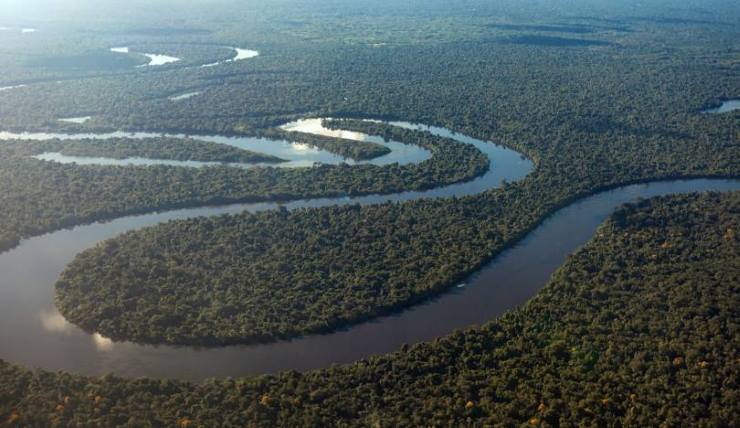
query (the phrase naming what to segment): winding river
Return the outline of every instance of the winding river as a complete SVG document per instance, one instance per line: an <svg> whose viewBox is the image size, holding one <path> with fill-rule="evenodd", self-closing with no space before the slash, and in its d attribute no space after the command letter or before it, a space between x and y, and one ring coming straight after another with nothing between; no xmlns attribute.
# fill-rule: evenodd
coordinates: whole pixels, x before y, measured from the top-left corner
<svg viewBox="0 0 740 428"><path fill-rule="evenodd" d="M289 209L359 203L364 205L424 198L472 195L501 185L502 181L516 181L527 175L533 167L531 162L512 150L440 128L391 121L394 126L426 131L475 146L490 158L491 170L476 179L425 191L371 196L298 200L283 204L271 203L239 204L178 210L152 214L122 217L110 222L92 224L54 232L22 241L18 247L0 255L0 358L27 366L92 375L111 373L131 377L140 376L199 380L210 377L236 376L275 372L288 369L305 370L349 362L398 349L403 344L429 340L457 329L484 322L526 301L544 285L553 271L562 264L566 256L588 240L598 226L618 205L638 198L692 191L740 189L740 180L680 180L625 186L582 199L554 213L519 243L494 259L463 283L437 298L395 314L324 335L313 335L263 345L202 348L140 345L128 342L113 342L97 334L90 335L65 321L55 308L53 286L62 270L81 251L118 234L170 220L247 211L255 212L285 206ZM322 128L320 118L286 124L283 129L364 140L370 136ZM405 158L402 153L395 153L407 162L419 162L419 158ZM413 147L390 141L401 146L391 150Z"/></svg>
<svg viewBox="0 0 740 428"><path fill-rule="evenodd" d="M475 146L490 158L491 167L487 173L473 180L419 192L415 191L384 195L297 200L287 203L258 203L196 208L124 217L108 222L91 224L63 230L25 240L17 247L0 255L0 358L27 366L91 375L114 374L130 377L140 376L200 380L205 378L270 373L289 369L306 370L344 363L396 350L403 344L429 340L457 329L483 323L524 302L537 292L566 257L589 239L597 228L617 206L634 199L675 193L709 190L723 191L740 189L740 180L678 180L626 186L596 194L576 202L554 213L515 246L499 255L463 283L434 299L395 314L360 324L329 334L307 336L263 345L202 348L140 345L128 342L114 342L97 334L87 334L65 320L55 308L53 286L62 270L77 254L101 241L125 232L171 220L248 211L255 212L285 206L290 209L360 203L364 205L427 198L473 195L525 177L533 168L533 163L512 150L440 128L401 122L390 122L396 126L428 132ZM284 125L281 129L382 144L392 150L389 154L363 162L356 162L317 148L284 140L210 135L195 138L271 155L287 160L271 167L306 167L314 164L367 163L377 165L419 163L432 157L426 149L355 132L325 129L319 119L305 119ZM156 160L141 158L120 159L67 156L57 153L44 153L36 157L41 160L68 163L114 165L170 165L186 167L201 167L215 164L210 162ZM140 132L99 134L0 133L0 139L148 138L161 136L181 138L185 135ZM260 52L232 47L236 53L231 59L195 66L207 68L255 57ZM737 100L727 100L719 108L707 109L705 113L724 113L738 109ZM152 66L175 62L179 58L146 54ZM195 96L200 92L190 92L169 98L175 102ZM84 123L89 117L60 118L65 122ZM269 165L259 164L228 164L233 167L248 168ZM113 52L128 53L129 48L113 48ZM25 85L0 88L4 91Z"/></svg>
<svg viewBox="0 0 740 428"><path fill-rule="evenodd" d="M235 53L234 57L225 60L219 61L214 62L201 65L202 68L214 67L219 65L238 61L253 58L259 55L259 52L255 50L239 48L235 47L230 47L230 49L234 49Z"/></svg>
<svg viewBox="0 0 740 428"><path fill-rule="evenodd" d="M138 68L164 65L180 61L180 58L175 57L161 54L156 54L136 52L132 51L127 47L115 47L110 49L111 52L125 54L135 54L142 55L148 58L149 61L147 63L136 66Z"/></svg>
<svg viewBox="0 0 740 428"><path fill-rule="evenodd" d="M401 165L421 162L430 158L432 153L423 148L394 141L386 141L382 138L349 131L336 131L323 128L321 119L306 119L286 124L281 128L287 131L307 132L358 141L366 141L385 146L392 151L382 156L364 161L348 159L334 153L305 144L288 141L254 137L239 137L212 135L194 136L194 139L232 146L242 149L272 155L287 161L279 163L233 163L227 165L243 168L263 167L267 166L285 168L308 167L317 163L334 165L344 163L351 165L368 164L381 166L397 163ZM54 152L47 152L35 156L37 159L62 163L74 163L82 165L164 165L190 167L198 167L218 165L214 162L182 161L139 158L118 159L99 157L69 156ZM103 139L120 138L141 139L161 137L176 138L187 138L185 134L175 134L144 132L125 133L117 132L95 134L91 133L68 134L58 133L22 133L0 132L0 140L19 139L23 140L76 139Z"/></svg>
<svg viewBox="0 0 740 428"><path fill-rule="evenodd" d="M132 51L127 47L115 47L110 49L111 52L118 53L127 54L131 53L145 56L149 59L148 63L137 66L138 68L165 65L180 61L182 60L177 57L161 54L156 54L137 52ZM230 58L200 65L201 68L206 68L243 60L253 58L259 55L259 52L254 50L234 47L224 47L234 51L234 56Z"/></svg>

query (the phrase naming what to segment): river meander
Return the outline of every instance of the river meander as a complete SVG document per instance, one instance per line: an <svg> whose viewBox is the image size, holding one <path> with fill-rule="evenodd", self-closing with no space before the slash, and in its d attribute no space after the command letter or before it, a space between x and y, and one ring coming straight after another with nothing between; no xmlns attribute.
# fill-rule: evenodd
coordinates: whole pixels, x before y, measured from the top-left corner
<svg viewBox="0 0 740 428"><path fill-rule="evenodd" d="M324 135L339 135L344 139L370 142L388 147L391 152L376 158L363 161L355 161L325 150L302 143L298 143L286 140L274 140L265 138L212 135L190 136L199 140L228 145L246 150L271 155L287 161L279 163L257 163L229 164L229 166L248 168L268 166L286 168L309 167L317 163L334 165L344 163L351 165L361 164L386 165L397 163L401 165L421 162L431 158L431 153L424 148L395 141L386 141L380 137L345 131L340 132L324 129L320 119L306 119L286 124L282 128L289 131L299 131ZM214 166L214 162L183 161L137 158L119 159L99 157L69 156L53 152L39 154L35 157L40 160L87 165L97 164L104 165L165 165L191 167ZM49 140L53 139L70 140L125 138L134 139L141 139L161 137L176 138L187 138L185 134L176 134L144 132L79 133L75 134L63 133L16 133L0 131L0 140Z"/></svg>
<svg viewBox="0 0 740 428"><path fill-rule="evenodd" d="M205 378L270 373L288 369L307 370L355 360L396 350L403 344L425 341L471 325L483 323L524 302L538 291L567 256L590 238L600 223L620 204L640 198L684 192L740 189L740 180L707 179L677 180L625 186L586 197L554 213L521 241L492 260L458 287L434 299L392 315L356 325L330 334L313 335L262 345L204 348L141 345L128 342L113 342L97 334L90 335L65 321L55 308L53 287L61 271L81 251L124 232L176 219L274 209L281 205L290 209L348 204L368 204L424 198L472 195L524 177L533 169L532 162L509 149L439 128L394 121L396 126L427 131L476 146L489 157L492 166L488 172L473 180L418 192L404 192L396 194L298 200L280 204L268 202L175 210L166 212L122 217L109 222L89 224L24 240L18 247L0 255L0 358L27 366L92 375L111 373L132 377L144 376L199 380ZM290 124L285 128L297 131L336 135L315 120ZM342 138L361 138L365 136L343 133Z"/></svg>
<svg viewBox="0 0 740 428"><path fill-rule="evenodd" d="M274 209L281 205L290 209L345 204L371 204L427 198L473 195L525 177L533 167L532 162L510 149L439 128L400 122L391 122L396 126L425 131L475 146L489 157L491 165L486 173L472 180L423 191L402 192L397 194L299 200L286 203L257 203L187 209L144 215L122 217L110 222L89 224L24 240L16 249L0 254L0 341L0 358L30 366L88 374L114 373L129 376L173 377L191 379L227 375L232 376L291 368L291 364L273 364L284 360L288 355L265 356L265 350L272 346L279 354L285 344L302 348L302 343L321 337L336 337L343 342L344 332L323 336L315 336L264 346L199 349L183 347L149 346L125 342L115 343L96 334L90 335L65 321L55 308L53 286L59 274L76 254L100 241L130 230L153 225L164 221L208 215ZM429 153L420 148L355 132L324 129L320 119L307 119L284 125L283 129L357 140L368 140L389 146L392 153L370 161L375 164L420 162L428 159ZM132 134L15 134L3 133L0 138L110 138ZM333 361L324 357L313 359L313 363L304 367L303 351L297 351L295 368L317 367ZM235 145L233 138L214 136L206 140ZM243 147L284 157L285 153L265 150L260 147L239 145ZM393 337L378 346L380 352L392 349ZM264 140L260 144L281 146L285 142ZM335 361L346 361L340 346ZM134 138L147 138L155 134L135 133ZM149 160L153 165L164 161ZM236 364L227 364L224 358Z"/></svg>

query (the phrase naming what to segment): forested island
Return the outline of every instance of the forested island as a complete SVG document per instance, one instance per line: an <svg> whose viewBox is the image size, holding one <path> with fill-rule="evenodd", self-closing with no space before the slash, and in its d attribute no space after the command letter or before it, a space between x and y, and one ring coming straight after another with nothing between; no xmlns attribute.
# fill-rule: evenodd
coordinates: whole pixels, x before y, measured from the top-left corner
<svg viewBox="0 0 740 428"><path fill-rule="evenodd" d="M737 334L738 250L740 243L740 192L666 197L642 201L619 209L584 248L572 256L532 301L485 325L461 331L432 342L406 347L395 353L324 370L240 379L215 380L200 384L158 380L128 380L115 377L92 378L24 369L7 363L0 364L0 419L9 424L41 426L85 424L145 426L208 426L228 424L244 426L345 426L492 425L569 426L578 424L648 426L658 423L668 426L729 426L740 417L736 403L738 368L736 352L740 344Z"/></svg>

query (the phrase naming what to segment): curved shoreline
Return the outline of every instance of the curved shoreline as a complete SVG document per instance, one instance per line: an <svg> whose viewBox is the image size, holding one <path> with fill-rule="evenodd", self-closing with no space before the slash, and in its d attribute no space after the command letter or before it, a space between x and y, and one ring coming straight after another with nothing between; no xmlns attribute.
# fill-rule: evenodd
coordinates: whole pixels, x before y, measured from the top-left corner
<svg viewBox="0 0 740 428"><path fill-rule="evenodd" d="M740 99L734 98L729 99L724 99L718 104L709 106L704 108L700 110L700 113L705 114L710 114L715 115L729 113L740 109Z"/></svg>
<svg viewBox="0 0 740 428"><path fill-rule="evenodd" d="M722 190L740 188L739 180L705 179L663 181L622 186L573 201L565 201L528 231L524 232L467 279L464 287L451 287L448 292L431 297L422 296L414 302L421 303L326 334L318 334L265 344L201 349L189 347L140 345L128 342L115 343L97 334L89 335L68 323L58 313L53 303L53 285L44 288L38 284L53 284L58 274L75 255L95 243L123 232L173 219L251 211L255 212L283 206L289 209L359 203L366 204L481 193L491 188L491 176L426 191L344 198L323 198L293 201L282 204L274 202L195 208L138 216L126 216L107 223L98 223L55 232L27 240L14 250L0 254L0 268L15 285L0 287L0 343L4 344L0 358L27 366L92 375L111 373L126 376L168 377L195 380L211 377L234 376L276 372L290 369L307 370L348 362L397 349L403 344L429 340L457 329L484 322L525 301L547 282L550 273L561 264L566 254L587 240L614 206L635 198L697 190ZM442 129L404 123L395 123L411 128L447 133L459 140L475 141L490 150L501 150L510 156L509 161L523 162L519 153ZM32 309L11 303L29 292L43 305ZM40 328L32 336L38 341L29 345L26 335L17 335L16 328L32 324ZM607 207L585 216L578 209L605 199ZM570 218L577 230L557 224L558 218ZM31 271L21 260L33 254L35 265ZM570 244L551 245L551 233ZM531 267L532 258L543 261L536 270ZM496 161L489 174L501 172Z"/></svg>
<svg viewBox="0 0 740 428"><path fill-rule="evenodd" d="M499 186L505 181L515 181L524 177L531 171L533 164L519 153L495 144L468 137L445 129L394 121L393 125L428 132L475 146L486 154L493 165L486 173L469 181L418 191L410 191L393 194L350 197L331 197L297 200L281 203L276 201L229 205L224 207L202 207L137 216L126 216L104 223L98 223L61 230L22 241L15 249L0 254L0 270L5 274L0 287L0 318L5 318L0 324L0 343L4 343L1 358L31 366L54 367L47 364L27 360L37 357L43 358L56 354L54 361L74 364L85 360L85 356L73 355L92 345L93 352L85 355L102 355L106 361L117 346L125 345L137 348L131 355L135 359L158 352L166 348L124 343L113 343L98 335L89 335L69 324L58 313L53 303L53 285L62 269L81 251L103 239L110 238L126 231L174 219L241 212L247 210L255 212L284 206L288 208L303 208L352 204L371 204L427 198L473 195ZM10 346L8 338L24 328L8 330L13 325L17 327L24 325L36 331L27 335L38 340L24 356L15 354L27 346L19 343ZM32 289L36 306L18 311L22 305L6 305L18 298L14 291L22 294ZM84 368L59 367L71 371L92 373L127 372L116 367L100 368L98 361ZM20 263L12 260L18 257L24 258L27 250L40 246L46 250L31 250L34 255L32 262ZM33 271L19 272L12 269L34 264ZM49 345L43 352L33 348L45 340ZM40 272L48 276L43 280L30 278ZM30 279L31 289L16 285ZM55 347L67 348L63 357L56 352ZM90 233L97 236L89 242ZM52 258L44 260L43 252ZM197 365L210 366L205 361ZM48 289L38 284L49 284Z"/></svg>
<svg viewBox="0 0 740 428"><path fill-rule="evenodd" d="M310 167L317 163L335 165L342 164L357 165L366 164L379 165L419 163L432 158L431 152L425 148L396 141L386 141L382 138L357 132L346 132L337 133L321 126L321 118L300 120L284 124L280 129L318 135L338 135L343 139L361 142L369 142L384 146L390 150L387 154L366 160L356 161L314 146L303 143L262 137L215 135L204 135L194 136L197 140L226 145L253 152L269 155L285 161L278 163L233 163L226 166L247 168L264 167L293 168ZM57 139L62 140L127 138L131 139L166 138L184 139L191 136L183 133L129 132L118 131L103 133L92 132L88 133L14 132L0 131L0 140L34 140L41 141ZM128 159L118 159L101 157L65 156L53 153L34 156L39 160L63 163L78 163L84 165L96 164L125 166L133 163ZM215 163L192 161L174 161L161 159L141 160L137 165L165 165L189 167L213 166Z"/></svg>
<svg viewBox="0 0 740 428"><path fill-rule="evenodd" d="M165 55L149 54L145 54L137 52L129 52L127 47L119 47L109 48L109 51L122 54L138 54L146 56L150 61L150 63L137 66L130 70L125 70L115 73L106 73L86 75L68 76L62 76L54 78L40 78L28 80L17 80L0 84L5 85L0 87L0 92L4 91L33 85L53 82L58 83L65 81L84 80L94 78L101 78L135 74L144 71L149 73L154 72L161 72L201 68L210 68L216 66L240 61L253 58L259 56L260 52L255 50L221 45L210 45L217 47L231 49L235 52L233 57L210 63L201 64L178 65L162 68L157 66L161 65L174 64L182 59ZM168 58L167 62L159 64L151 64L151 60L155 60L150 55L157 57ZM171 61L171 59L176 59L176 61Z"/></svg>
<svg viewBox="0 0 740 428"><path fill-rule="evenodd" d="M521 239L514 242L466 280L463 287L453 287L448 292L401 311L328 334L305 336L291 340L261 345L201 349L185 347L137 345L130 343L114 343L98 335L88 336L82 355L61 357L58 350L40 349L24 357L15 354L16 350L4 345L1 358L15 363L52 370L62 370L89 375L111 373L132 377L142 376L199 380L211 377L237 376L276 372L292 369L304 371L353 361L375 355L394 351L404 344L430 340L458 329L485 322L526 301L547 282L551 273L562 264L566 256L590 238L595 230L617 205L639 198L693 191L712 190L726 191L740 189L740 179L689 179L633 184L603 191L571 203L548 216ZM70 237L77 233L85 234L89 240L98 240L94 229L107 226L98 224L57 232L28 241L22 251L40 258L57 256L48 254L48 245L67 245L72 256L86 247L87 243L75 243L76 247L69 248ZM75 354L80 343L74 343L75 327L68 324L53 310L53 302L50 309L32 316L49 330L56 344ZM188 210L192 216L221 214L241 211L242 206L229 206L219 211L213 208ZM134 227L140 216L115 220L116 227L121 231ZM26 312L4 297L0 302L1 313ZM4 321L0 325L0 336L7 345L8 329L19 323ZM48 298L53 294L51 289L36 285L35 292ZM0 255L0 269L14 262ZM259 204L254 210L270 209L272 204ZM59 269L63 269L67 261L55 260ZM49 268L35 267L32 276ZM156 215L163 222L170 212ZM532 266L532 259L538 260L537 269ZM34 285L34 278L29 278L27 285ZM2 295L8 294L4 286Z"/></svg>

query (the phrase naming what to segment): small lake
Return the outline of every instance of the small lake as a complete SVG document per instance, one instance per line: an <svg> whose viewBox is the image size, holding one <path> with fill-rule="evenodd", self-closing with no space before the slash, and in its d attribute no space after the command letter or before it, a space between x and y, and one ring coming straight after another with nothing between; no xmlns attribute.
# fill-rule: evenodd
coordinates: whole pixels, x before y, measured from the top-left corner
<svg viewBox="0 0 740 428"><path fill-rule="evenodd" d="M159 165L200 168L207 166L225 166L242 167L242 164L232 163L193 161L157 160L139 157L130 157L121 159L107 158L103 157L71 156L56 152L46 152L41 154L33 156L33 158L44 161L53 162L64 164L90 165L113 166L146 166ZM264 164L265 167L273 164Z"/></svg>
<svg viewBox="0 0 740 428"><path fill-rule="evenodd" d="M731 100L726 100L722 102L720 106L706 109L702 110L702 113L709 114L719 114L731 112L736 110L740 110L740 99L733 99Z"/></svg>

